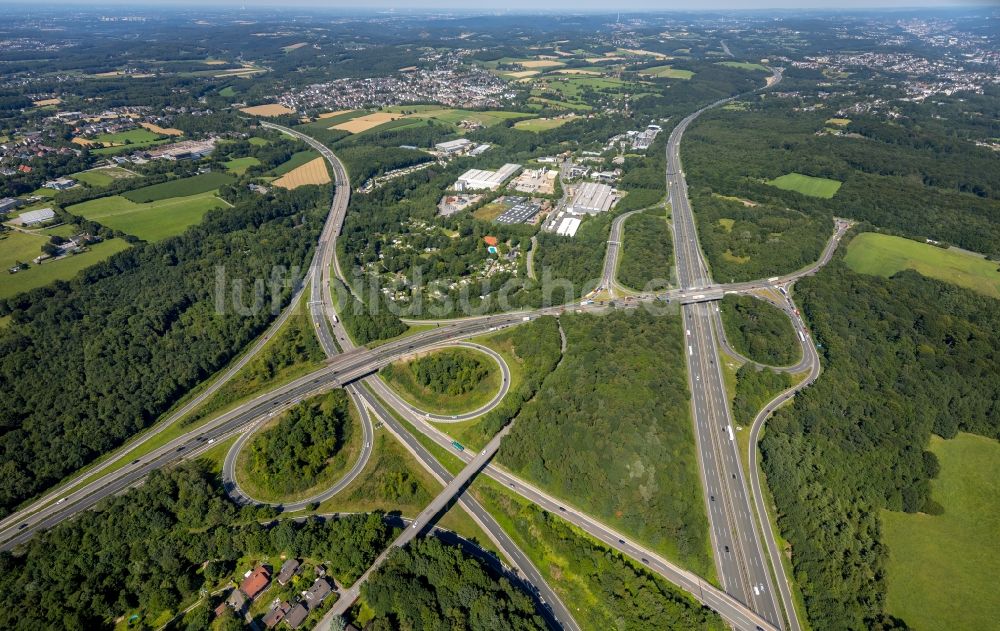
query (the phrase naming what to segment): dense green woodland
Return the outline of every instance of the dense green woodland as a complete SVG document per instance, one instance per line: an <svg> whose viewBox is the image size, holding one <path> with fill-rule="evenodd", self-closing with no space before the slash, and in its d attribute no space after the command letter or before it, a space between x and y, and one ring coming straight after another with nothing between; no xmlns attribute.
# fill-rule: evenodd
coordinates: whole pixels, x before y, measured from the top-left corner
<svg viewBox="0 0 1000 631"><path fill-rule="evenodd" d="M11 315L11 323L0 331L0 388L5 394L0 400L0 511L7 512L14 506L113 448L153 422L186 392L226 364L273 319L270 286L258 309L251 288L256 278L270 282L274 269L305 269L326 213L329 188L304 187L294 191L246 198L234 207L213 211L182 235L154 244L140 244L88 269L70 282L60 282L5 300L2 308ZM217 294L217 267L224 264L226 284ZM293 287L285 285L274 288L284 305ZM242 282L242 295L233 296L233 281Z"/></svg>
<svg viewBox="0 0 1000 631"><path fill-rule="evenodd" d="M667 631L718 630L727 628L714 612L702 606L658 575L649 571L631 559L584 534L558 517L492 486L480 486L474 491L494 514L504 516L513 526L509 532L523 549L550 553L545 563L539 563L539 569L567 605L576 602L593 602L585 607L574 608L574 618L582 629L598 631L611 628L621 631L646 631L652 629Z"/></svg>
<svg viewBox="0 0 1000 631"><path fill-rule="evenodd" d="M793 570L803 593L809 620L815 629L873 629L884 623L886 549L880 538L879 509L934 512L939 509L928 500L929 478L938 472L936 457L925 451L931 432L951 438L960 430L1000 439L1000 302L905 270L888 279L852 273L838 258L820 273L799 281L796 292L822 350L825 368L822 377L770 420L762 444L763 466L778 509L778 525L791 546Z"/></svg>
<svg viewBox="0 0 1000 631"><path fill-rule="evenodd" d="M750 111L713 110L705 113L685 135L682 151L701 237L716 278L738 280L790 271L818 256L823 239L829 236L831 216L859 219L910 236L935 239L987 254L1000 254L1000 189L994 176L1000 169L1000 155L966 141L942 136L935 126L906 129L886 121L860 117L846 128L847 136L817 135L832 112L828 109L812 112L794 112L799 100L768 95L749 101ZM844 182L832 199L811 197L767 185L764 181L793 172ZM712 198L712 192L758 203L756 207L742 207L739 202ZM717 224L720 217L737 220L730 231ZM724 256L727 250L735 257L750 257L748 262L736 263ZM925 112L919 120L931 119Z"/></svg>
<svg viewBox="0 0 1000 631"><path fill-rule="evenodd" d="M653 281L660 281L657 285L672 281L672 271L674 259L670 229L665 219L664 209L653 209L633 216L626 220L623 233L624 246L621 251L617 279L623 286L642 291Z"/></svg>
<svg viewBox="0 0 1000 631"><path fill-rule="evenodd" d="M422 386L440 394L459 395L472 391L488 376L490 367L474 354L441 352L419 357L409 365L418 383Z"/></svg>
<svg viewBox="0 0 1000 631"><path fill-rule="evenodd" d="M516 631L543 630L549 628L536 612L534 601L505 577L499 577L479 560L464 556L460 549L448 546L433 538L413 540L406 548L393 550L386 562L362 587L362 597L375 613L370 629L374 631L392 631L398 629L433 631L464 629L471 631L492 631L498 629Z"/></svg>
<svg viewBox="0 0 1000 631"><path fill-rule="evenodd" d="M727 340L736 351L755 362L773 366L789 366L801 359L801 350L798 337L787 315L779 309L763 300L751 296L739 295L729 295L721 302L720 313Z"/></svg>
<svg viewBox="0 0 1000 631"><path fill-rule="evenodd" d="M341 471L346 466L344 448L356 430L350 399L344 390L337 389L299 403L283 414L275 425L264 430L251 441L247 448L247 464L245 475L252 477L254 487L266 489L270 496L286 496L309 489L330 476L323 473Z"/></svg>
<svg viewBox="0 0 1000 631"><path fill-rule="evenodd" d="M709 194L704 189L691 190L691 202L694 208L700 244L710 264L713 277L720 282L732 282L765 278L794 271L815 262L819 257L827 240L832 233L833 223L829 216L809 215L777 205L758 203L752 207L745 206L741 201L723 198ZM725 220L733 220L729 226Z"/></svg>
<svg viewBox="0 0 1000 631"><path fill-rule="evenodd" d="M161 611L175 611L197 601L202 588L213 590L225 584L235 571L245 569L248 562L282 554L321 560L340 583L351 583L365 571L390 540L393 533L379 514L355 515L329 521L309 520L301 524L286 520L267 527L256 521L267 513L255 508L237 509L215 485L214 477L202 462L197 461L169 471L154 471L143 485L34 537L17 556L0 552L0 626L15 629L64 629L74 631L113 628L115 618L136 611L156 617Z"/></svg>
<svg viewBox="0 0 1000 631"><path fill-rule="evenodd" d="M508 348L517 360L522 361L522 377L518 386L511 388L499 404L479 419L473 431L478 434L479 443L485 443L513 419L517 416L523 405L537 393L547 375L553 371L561 359L561 339L558 320L551 316L543 316L499 333L491 338L491 344L499 348Z"/></svg>
<svg viewBox="0 0 1000 631"><path fill-rule="evenodd" d="M793 385L793 377L787 373L775 371L769 368L763 368L747 363L738 369L735 395L732 402L732 410L736 425L749 427L758 413L762 410L767 403L780 393Z"/></svg>
<svg viewBox="0 0 1000 631"><path fill-rule="evenodd" d="M568 341L568 351L556 370L546 378L537 396L524 406L499 453L500 462L556 495L661 551L702 575L712 573L707 540L707 522L701 497L682 351L683 332L677 315L654 315L642 310L631 312L616 311L602 316L568 314L561 319Z"/></svg>

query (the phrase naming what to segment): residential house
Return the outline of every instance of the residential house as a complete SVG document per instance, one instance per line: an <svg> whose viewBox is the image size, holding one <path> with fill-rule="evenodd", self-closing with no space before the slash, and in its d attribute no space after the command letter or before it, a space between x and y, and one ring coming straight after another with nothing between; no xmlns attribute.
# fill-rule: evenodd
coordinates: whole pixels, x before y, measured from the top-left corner
<svg viewBox="0 0 1000 631"><path fill-rule="evenodd" d="M266 566L260 565L251 572L240 586L240 590L251 600L261 593L269 585L270 579L270 570Z"/></svg>
<svg viewBox="0 0 1000 631"><path fill-rule="evenodd" d="M294 606L283 618L286 623L292 629L299 627L309 615L309 610L301 603Z"/></svg>
<svg viewBox="0 0 1000 631"><path fill-rule="evenodd" d="M282 565L276 580L283 586L286 585L291 578L298 572L300 565L299 560L292 558L285 561Z"/></svg>
<svg viewBox="0 0 1000 631"><path fill-rule="evenodd" d="M283 620L292 609L292 605L285 600L263 617L263 622L266 628L271 629Z"/></svg>

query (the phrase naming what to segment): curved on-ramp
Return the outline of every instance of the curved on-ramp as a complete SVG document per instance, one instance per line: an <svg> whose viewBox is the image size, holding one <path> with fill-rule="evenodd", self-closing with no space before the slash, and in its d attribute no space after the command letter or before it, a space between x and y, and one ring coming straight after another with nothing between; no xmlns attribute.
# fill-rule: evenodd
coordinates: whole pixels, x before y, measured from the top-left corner
<svg viewBox="0 0 1000 631"><path fill-rule="evenodd" d="M458 342L456 343L421 349L421 352L439 350L457 346L470 348L490 356L500 368L502 380L501 387L491 400L473 411L456 415L442 415L428 412L420 409L407 401L391 387L387 388L394 396L393 407L405 407L415 414L423 417L428 420L441 423L455 423L474 419L494 409L503 399L509 391L511 380L509 367L501 355L489 347L471 342Z"/></svg>
<svg viewBox="0 0 1000 631"><path fill-rule="evenodd" d="M288 409L286 408L261 419L255 427L243 433L227 453L223 466L222 477L225 490L232 500L239 504L253 504L274 506L285 512L290 512L305 509L311 504L324 501L334 496L345 488L359 476L367 464L372 452L374 430L366 407L353 390L348 390L352 401L358 412L363 430L364 443L357 459L351 469L341 478L329 487L307 498L292 502L273 502L252 497L240 486L237 474L237 463L239 454L249 441L265 426L272 416Z"/></svg>

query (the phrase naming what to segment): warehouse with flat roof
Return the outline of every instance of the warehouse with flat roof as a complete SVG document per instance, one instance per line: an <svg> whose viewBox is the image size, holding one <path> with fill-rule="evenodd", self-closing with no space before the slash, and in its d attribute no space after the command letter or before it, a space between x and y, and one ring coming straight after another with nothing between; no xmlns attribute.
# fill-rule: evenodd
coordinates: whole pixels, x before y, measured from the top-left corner
<svg viewBox="0 0 1000 631"><path fill-rule="evenodd" d="M587 182L577 187L573 200L567 207L568 211L575 214L596 214L606 212L617 202L618 198L614 189L604 184Z"/></svg>
<svg viewBox="0 0 1000 631"><path fill-rule="evenodd" d="M458 191L473 190L485 190L483 189L496 190L501 186L521 168L521 165L508 163L495 171L476 169L471 169L462 174L455 183L454 189Z"/></svg>

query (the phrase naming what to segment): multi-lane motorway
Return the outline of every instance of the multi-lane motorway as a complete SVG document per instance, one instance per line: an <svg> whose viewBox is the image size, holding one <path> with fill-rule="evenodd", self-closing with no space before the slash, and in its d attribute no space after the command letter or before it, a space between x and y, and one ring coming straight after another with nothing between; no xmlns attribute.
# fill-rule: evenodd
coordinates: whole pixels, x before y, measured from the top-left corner
<svg viewBox="0 0 1000 631"><path fill-rule="evenodd" d="M724 591L675 566L588 515L488 463L483 471L526 499L570 521L617 550L636 559L718 612L736 629L776 629L782 623L771 585L771 578L750 507L734 442L728 437L729 409L722 385L716 342L714 305L701 302L710 291L714 298L728 292L746 293L759 288L790 282L827 262L846 227L840 226L818 263L785 277L747 283L713 286L699 248L678 154L680 135L695 115L684 120L668 141L668 186L674 210L675 247L681 288L641 298L647 300L668 298L687 304L683 307L693 403L702 466L708 507ZM454 342L543 315L561 313L566 307L438 322L439 327L371 349L356 348L333 314L329 277L331 267L341 277L333 251L347 199L334 199L330 217L340 216L332 233L325 230L310 273L312 296L311 315L329 359L325 367L252 400L87 485L63 499L33 513L22 512L8 519L0 537L6 550L26 540L37 530L46 528L141 480L147 473L232 434L247 431L269 415L311 395L346 384L354 396L362 400L445 485L453 478L359 383L378 389L385 386L370 376L382 366L421 349ZM466 493L457 496L496 544L529 581L559 623L572 629L572 618L535 569L491 517ZM398 413L411 416L412 425L447 449L451 441L409 407L393 405ZM339 163L328 149L309 142L332 163L336 176ZM769 410L765 409L753 426L757 432ZM769 548L775 556L771 531L765 528ZM597 311L603 307L591 305L576 310ZM466 453L456 454L466 462L476 456ZM751 472L756 501L759 483ZM789 597L782 599L794 620ZM772 402L776 408L788 396Z"/></svg>
<svg viewBox="0 0 1000 631"><path fill-rule="evenodd" d="M757 522L752 512L722 374L715 330L717 304L695 302L682 307L689 384L700 467L710 525L710 534L720 579L728 593L750 607L774 626L782 627L782 616L775 596L768 557L764 554ZM684 131L702 112L732 100L724 99L693 113L682 120L672 132L667 142L667 185L672 211L677 276L681 288L696 291L713 289L713 283L699 243L680 158L680 144ZM796 617L793 609L788 616Z"/></svg>

